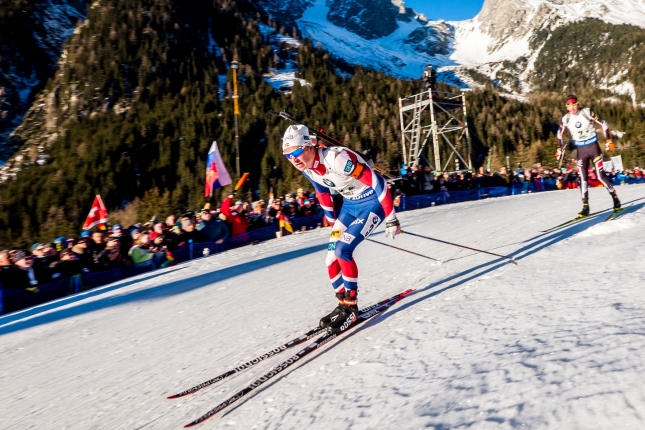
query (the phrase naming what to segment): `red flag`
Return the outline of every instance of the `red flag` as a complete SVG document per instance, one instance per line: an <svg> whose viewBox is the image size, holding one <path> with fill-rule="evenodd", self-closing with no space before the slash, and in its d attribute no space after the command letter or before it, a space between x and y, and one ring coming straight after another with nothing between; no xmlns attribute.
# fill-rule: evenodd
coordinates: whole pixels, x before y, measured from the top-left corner
<svg viewBox="0 0 645 430"><path fill-rule="evenodd" d="M99 194L95 198L90 211L86 220L82 228L84 230L88 230L97 225L107 223L108 219L108 213Z"/></svg>

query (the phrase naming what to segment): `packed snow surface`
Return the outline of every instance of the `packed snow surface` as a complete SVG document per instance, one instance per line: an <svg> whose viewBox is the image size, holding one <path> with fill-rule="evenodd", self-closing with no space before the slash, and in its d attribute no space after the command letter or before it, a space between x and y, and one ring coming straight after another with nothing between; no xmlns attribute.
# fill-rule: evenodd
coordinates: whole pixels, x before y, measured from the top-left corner
<svg viewBox="0 0 645 430"><path fill-rule="evenodd" d="M435 207L399 214L404 230L516 257L517 266L495 257L402 234L394 244L444 261L440 264L368 241L360 245L355 255L360 268L360 304L365 306L411 287L417 291L386 312L303 359L244 400L196 427L206 429L337 429L497 428L566 429L645 428L645 264L645 185L618 186L619 197L634 204L616 220L604 223L607 212L550 234L537 232L567 220L581 208L577 190L530 194ZM325 256L330 229L320 229L227 252L151 273L0 318L0 409L0 429L173 429L192 421L289 356L287 351L224 382L175 401L166 397L217 375L303 333L334 306L333 292L326 279ZM612 201L603 189L591 189L591 210L608 209ZM387 243L381 227L371 238Z"/></svg>

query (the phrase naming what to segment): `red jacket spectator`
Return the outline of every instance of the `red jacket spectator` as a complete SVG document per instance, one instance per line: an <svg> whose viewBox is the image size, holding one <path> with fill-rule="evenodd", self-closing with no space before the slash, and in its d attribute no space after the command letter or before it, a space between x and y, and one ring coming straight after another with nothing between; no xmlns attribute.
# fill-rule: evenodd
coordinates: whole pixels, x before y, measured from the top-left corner
<svg viewBox="0 0 645 430"><path fill-rule="evenodd" d="M249 224L248 220L242 212L242 202L240 201L236 202L235 206L231 208L231 203L234 196L232 194L223 201L220 209L222 214L226 215L226 221L231 224L232 228L231 236L236 236L246 232Z"/></svg>

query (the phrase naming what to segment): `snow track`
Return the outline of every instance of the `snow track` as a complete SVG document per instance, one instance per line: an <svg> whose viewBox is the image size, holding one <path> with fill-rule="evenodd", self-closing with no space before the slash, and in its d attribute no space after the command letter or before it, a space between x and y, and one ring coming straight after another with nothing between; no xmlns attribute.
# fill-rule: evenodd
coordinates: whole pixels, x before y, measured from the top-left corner
<svg viewBox="0 0 645 430"><path fill-rule="evenodd" d="M429 208L399 215L405 230L516 257L518 264L403 234L393 244L445 261L442 265L365 241L355 252L360 272L360 304L367 305L409 287L418 290L409 298L312 355L245 400L197 428L278 429L530 428L534 429L643 428L645 410L645 294L645 185L618 187L620 199L635 204L615 221L603 223L605 216L593 217L566 229L541 235L538 231L564 221L580 210L577 190L508 197ZM179 429L287 357L284 352L229 380L180 399L167 401L166 397L212 377L300 334L334 305L324 263L329 228L286 237L151 273L0 318L0 408L0 428L137 429ZM591 189L592 212L610 206L611 200L602 189ZM388 243L381 228L371 238Z"/></svg>

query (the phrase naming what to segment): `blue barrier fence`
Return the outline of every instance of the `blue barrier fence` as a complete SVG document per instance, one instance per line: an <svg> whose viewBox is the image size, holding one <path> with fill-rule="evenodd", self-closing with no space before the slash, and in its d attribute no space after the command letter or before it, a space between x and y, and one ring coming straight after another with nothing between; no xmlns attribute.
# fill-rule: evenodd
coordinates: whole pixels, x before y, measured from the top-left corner
<svg viewBox="0 0 645 430"><path fill-rule="evenodd" d="M39 293L31 293L21 289L3 288L0 283L0 314L12 312L25 308L37 305L96 287L109 284L123 279L141 274L155 269L151 260L129 269L114 269L105 271L84 273L68 278L58 280L42 285L38 285ZM174 257L176 262L182 262L204 256L204 250L209 249L208 254L213 254L247 245L253 243L257 243L276 238L279 227L277 223L227 239L220 245L213 242L197 243L191 243L173 252ZM294 230L311 229L317 227L322 222L322 214L308 217L290 219Z"/></svg>
<svg viewBox="0 0 645 430"><path fill-rule="evenodd" d="M32 293L21 290L0 287L0 314L11 312L43 303L140 274L156 269L150 261L129 269L116 269L99 272L90 272L38 286L39 293ZM556 180L547 179L539 181L526 182L509 186L486 187L462 191L446 191L430 194L402 197L400 205L396 208L396 212L426 208L432 206L527 193L557 190ZM279 227L277 223L227 239L221 245L213 242L193 243L172 252L176 262L183 262L197 258L276 238ZM319 226L322 220L322 213L314 216L290 219L294 230L311 229ZM615 185L645 183L645 179L637 179L623 177L613 180Z"/></svg>

